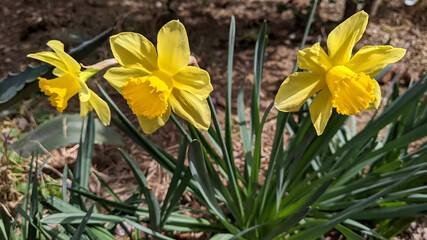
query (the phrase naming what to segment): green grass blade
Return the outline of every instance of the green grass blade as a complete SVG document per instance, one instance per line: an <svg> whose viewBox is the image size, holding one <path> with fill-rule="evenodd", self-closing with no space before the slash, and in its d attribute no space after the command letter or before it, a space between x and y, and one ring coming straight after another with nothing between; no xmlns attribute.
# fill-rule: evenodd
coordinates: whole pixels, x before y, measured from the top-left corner
<svg viewBox="0 0 427 240"><path fill-rule="evenodd" d="M239 230L233 226L225 216L218 204L217 199L216 201L213 185L210 180L208 171L206 167L203 151L199 142L195 140L190 145L188 152L188 156L190 167L191 173L193 174L193 178L195 179L199 189L203 196L210 209L219 219L230 232L235 233L239 232Z"/></svg>
<svg viewBox="0 0 427 240"><path fill-rule="evenodd" d="M259 32L255 47L254 66L254 86L252 95L251 112L251 138L255 135L258 130L260 122L259 111L259 107L261 84L265 53L266 48L268 40L267 31L267 25L266 21L264 21Z"/></svg>
<svg viewBox="0 0 427 240"><path fill-rule="evenodd" d="M190 145L188 152L188 156L190 167L193 177L196 181L199 188L206 201L213 212L220 218L225 219L225 217L216 200L214 191L212 187L212 184L208 176L209 176L208 172L206 167L202 149L199 142L193 141Z"/></svg>
<svg viewBox="0 0 427 240"><path fill-rule="evenodd" d="M155 231L160 231L160 209L159 204L144 175L134 160L126 153L120 149L121 154L132 171L138 183L140 189L144 195L147 203L150 214L149 216L150 220L150 224L151 228Z"/></svg>
<svg viewBox="0 0 427 240"><path fill-rule="evenodd" d="M34 226L37 224L37 215L39 210L38 199L38 177L37 173L38 165L38 161L36 161L35 170L33 176L32 187L30 201L30 215L29 213L30 221L34 224L30 224L28 230L28 239L30 240L37 239L37 227Z"/></svg>
<svg viewBox="0 0 427 240"><path fill-rule="evenodd" d="M95 239L110 240L114 240L116 239L106 228L98 226L92 227L92 226L86 228L85 231L89 237L90 238Z"/></svg>
<svg viewBox="0 0 427 240"><path fill-rule="evenodd" d="M228 155L233 162L234 156L233 152L232 131L231 113L232 99L232 84L233 62L234 49L235 37L235 19L232 15L230 24L229 37L228 61L227 68L227 83L226 96L225 119L225 142L226 150L228 151Z"/></svg>
<svg viewBox="0 0 427 240"><path fill-rule="evenodd" d="M251 141L252 143L251 137L248 132L245 114L244 92L244 82L242 81L239 92L238 91L237 102L237 110L239 121L239 126L241 139L243 144L243 148L245 155L245 170L244 174L246 182L248 181L249 172L248 165L252 167L252 148Z"/></svg>
<svg viewBox="0 0 427 240"><path fill-rule="evenodd" d="M2 207L0 210L0 239L3 240L7 240L11 238L14 235L13 231L14 231L13 227L12 229L11 220L9 216Z"/></svg>
<svg viewBox="0 0 427 240"><path fill-rule="evenodd" d="M208 97L208 103L210 108L215 128L219 138L222 151L224 155L225 164L228 176L228 179L230 183L231 193L234 199L234 203L237 205L240 212L243 213L243 205L242 198L239 185L238 185L236 176L239 174L236 166L232 158L229 156L224 139L221 132L221 128L218 119L211 97ZM241 221L242 216L236 215L237 221Z"/></svg>
<svg viewBox="0 0 427 240"><path fill-rule="evenodd" d="M184 171L184 165L186 154L187 147L188 143L184 137L182 137L180 144L178 156L178 161L177 166L173 175L165 198L161 210L161 221L160 226L162 227L166 223L167 219L175 207L179 200L183 192L187 186L191 176L191 173L187 167L186 174L182 177L181 172Z"/></svg>
<svg viewBox="0 0 427 240"><path fill-rule="evenodd" d="M112 196L115 201L119 202L123 202L120 198L111 188L105 181L105 180L100 177L95 171L94 174L100 183L110 195L111 196Z"/></svg>
<svg viewBox="0 0 427 240"><path fill-rule="evenodd" d="M310 210L310 206L319 199L332 183L332 181L331 180L326 182L321 186L317 189L315 191L312 195L310 195L304 203L292 212L292 214L285 218L285 220L278 225L272 230L269 231L267 235L264 239L272 239L281 234L285 232L295 225L308 214Z"/></svg>
<svg viewBox="0 0 427 240"><path fill-rule="evenodd" d="M411 173L403 175L400 179L393 184L389 186L383 190L377 193L372 195L364 200L342 211L335 216L328 222L309 229L293 236L288 239L313 239L323 234L329 230L333 227L345 220L351 217L356 213L359 212L368 207L378 199L388 193L418 171L424 168L418 168Z"/></svg>
<svg viewBox="0 0 427 240"><path fill-rule="evenodd" d="M139 224L131 220L127 219L124 220L130 225L134 227L139 230L151 235L156 239L172 240L174 239L165 236L158 232L154 231Z"/></svg>
<svg viewBox="0 0 427 240"><path fill-rule="evenodd" d="M350 229L340 224L338 224L335 228L344 235L345 238L349 240L364 240L366 239L362 237L354 232Z"/></svg>
<svg viewBox="0 0 427 240"><path fill-rule="evenodd" d="M82 131L80 139L80 145L77 157L74 168L73 173L74 180L73 181L73 185L77 184L87 189L90 176L90 172L94 143L95 128L94 123L94 119L93 112L90 112L87 118L86 125L86 132L83 139L83 126ZM77 205L78 204L82 209L86 210L86 207L84 203L84 198L74 193L71 196L70 202Z"/></svg>
<svg viewBox="0 0 427 240"><path fill-rule="evenodd" d="M78 182L80 186L87 188L89 183L91 163L93 152L94 145L95 129L94 117L93 112L90 112L88 116L87 122L86 135L85 134L83 149L81 149L81 157L79 162L76 161L76 164L74 172L74 177Z"/></svg>
<svg viewBox="0 0 427 240"><path fill-rule="evenodd" d="M93 204L88 211L84 217L76 230L76 231L71 239L72 240L79 240L81 239L84 232L87 224L92 213L93 213L93 209L95 205Z"/></svg>
<svg viewBox="0 0 427 240"><path fill-rule="evenodd" d="M62 197L65 202L67 199L67 193L68 185L67 181L68 177L68 165L65 165L63 170L62 185Z"/></svg>
<svg viewBox="0 0 427 240"><path fill-rule="evenodd" d="M83 220L86 217L87 213L83 212L79 213L57 213L47 216L41 220L42 223L47 224L80 224ZM124 221L124 218L118 216L112 215L106 215L102 214L92 213L90 218L87 220L87 224L105 224L110 222L111 223L118 223Z"/></svg>
<svg viewBox="0 0 427 240"><path fill-rule="evenodd" d="M352 215L353 220L354 219L361 220L367 220L383 218L385 219L388 218L413 217L420 215L427 210L427 204L415 204L411 205L398 207L380 208L367 209L356 213Z"/></svg>

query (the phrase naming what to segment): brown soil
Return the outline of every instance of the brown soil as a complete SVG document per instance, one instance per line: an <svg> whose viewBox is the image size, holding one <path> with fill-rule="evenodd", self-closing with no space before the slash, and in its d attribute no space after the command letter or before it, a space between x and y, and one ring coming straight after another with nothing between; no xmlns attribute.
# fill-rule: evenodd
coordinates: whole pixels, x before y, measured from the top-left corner
<svg viewBox="0 0 427 240"><path fill-rule="evenodd" d="M278 11L277 5L293 1L295 8L303 13L307 13L308 0L233 1L224 0L192 1L173 1L168 11L166 1L142 0L75 0L71 1L59 0L15 0L13 1L1 1L0 18L0 76L2 80L9 72L18 72L30 63L39 64L26 58L26 54L47 50L46 42L52 39L58 39L65 43L67 48L78 45L79 41L89 38L112 26L116 26L116 32L129 31L141 33L154 42L158 31L163 24L172 19L179 19L186 27L189 37L191 49L201 68L206 69L210 74L214 88L212 95L220 119L224 119L226 71L228 34L230 18L233 14L236 18L237 36L236 40L233 77L233 96L235 100L240 82L244 81L246 85L246 96L250 96L250 91L253 81L253 65L254 47L258 31L264 19L268 22L269 41L266 55L261 96L262 111L270 104L284 78L291 73L307 19L303 17L296 17L292 10ZM407 7L400 0L384 1L375 18L371 19L365 35L356 46L357 49L365 45L383 45L391 38L391 46L407 48L407 54L393 69L404 68L407 72L405 79L416 79L427 72L427 28L426 11L425 6ZM137 183L115 148L111 146L97 146L94 153L93 170L98 172L118 191ZM50 113L57 113L49 104L45 96L39 95L18 107L18 113L1 120L1 132L6 133L11 126L23 132L31 131L37 124L33 116L34 111L41 108ZM315 20L306 45L314 44L320 36L324 46L328 32L342 21L344 4L343 0L336 0L334 4L323 1L319 7L319 17ZM164 197L169 177L147 153L129 141L129 152L143 170L148 171L148 180L160 199ZM167 125L148 137L174 155L178 152L179 133L170 121ZM52 152L54 158L48 164L60 171L66 163L72 164L76 156L76 146L70 146ZM101 79L102 73L94 79L102 84L115 99L131 121L138 127L137 121L119 94ZM106 43L81 62L87 65L112 57L108 43ZM275 123L273 119L266 124L263 139L265 156L269 155ZM243 164L243 150L237 138L234 145L237 164ZM91 190L101 195L104 193L94 178L90 185ZM78 112L80 108L75 98L69 105L67 112ZM360 127L371 118L369 113L359 115ZM182 204L195 204L193 198L185 197ZM382 79L382 83L388 83L393 75L387 75ZM271 117L278 113L272 110ZM237 123L233 128L238 133ZM235 105L232 112L236 113Z"/></svg>

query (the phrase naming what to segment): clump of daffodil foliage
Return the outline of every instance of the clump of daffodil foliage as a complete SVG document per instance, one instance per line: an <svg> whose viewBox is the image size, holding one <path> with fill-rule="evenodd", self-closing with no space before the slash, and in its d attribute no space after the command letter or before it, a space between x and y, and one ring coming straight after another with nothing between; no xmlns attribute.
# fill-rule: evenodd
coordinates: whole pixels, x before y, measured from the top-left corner
<svg viewBox="0 0 427 240"><path fill-rule="evenodd" d="M427 76L414 83L401 95L396 85L389 88L389 101L383 103L378 79L393 63L405 56L405 49L388 46L364 46L353 55L353 49L367 27L368 15L362 11L347 19L330 32L326 42L328 53L317 43L298 52L297 64L300 70L286 77L276 96L264 113L260 113L260 94L265 51L268 37L266 21L262 25L255 48L253 96L245 97L243 84L237 96L237 120L244 152L244 167L239 169L235 163L235 153L233 149L232 114L233 59L235 35L235 21L232 17L230 25L225 117L223 130L210 95L213 90L208 72L196 66L189 66L190 49L186 31L182 22L174 20L162 26L157 37L157 49L147 38L137 33L123 32L109 38L114 59L111 64L96 64L82 72L80 65L65 52L62 43L54 40L47 43L55 52L44 52L27 55L55 66L53 73L57 78L50 80L40 77L39 86L59 112L65 111L69 98L78 94L80 102L80 117L87 117L74 170L71 175L66 165L63 172L62 198L37 193L37 167L30 171L30 183L24 203L17 213L22 216L21 237L70 239L114 239L116 230L121 228L130 238L139 239L149 235L154 239L173 239L183 232L203 232L208 239L317 239L334 229L348 239L387 239L395 236L419 216L426 213L427 190L425 186L427 145L423 144L415 150L409 150L410 143L427 136L427 100L423 97L427 89ZM172 176L165 198L160 200L154 194L143 172L125 150L119 150L138 183L135 189L117 193L95 172L96 177L109 194L109 198L99 197L88 189L87 185L90 174L90 161L93 150L95 130L93 109L104 125L113 124L135 144L141 147ZM143 133L136 128L99 84L98 87L105 101L87 87L86 81L103 68L108 68L104 76L107 82L121 94L138 120ZM182 136L177 157L166 152L143 134L150 134L166 124L170 118ZM281 111L274 117L276 122L273 144L269 153L263 153L264 145L262 141L263 128L274 106ZM360 132L356 130L355 115L364 110L376 111L371 120ZM12 219L2 214L2 239L11 239L16 225L11 225ZM180 205L180 197L188 191L197 199L203 209ZM268 156L268 169L261 172L261 160ZM244 109L250 100L251 112L248 120ZM303 43L307 37L314 13L314 6ZM385 106L382 112L377 111L381 103ZM386 135L378 135L385 128Z"/></svg>

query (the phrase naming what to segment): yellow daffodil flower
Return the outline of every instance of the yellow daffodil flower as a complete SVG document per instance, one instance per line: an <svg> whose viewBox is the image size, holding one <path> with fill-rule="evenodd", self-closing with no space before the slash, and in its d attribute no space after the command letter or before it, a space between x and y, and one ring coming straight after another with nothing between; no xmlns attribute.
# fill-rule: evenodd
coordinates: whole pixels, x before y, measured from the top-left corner
<svg viewBox="0 0 427 240"><path fill-rule="evenodd" d="M297 111L310 97L316 94L309 108L311 119L318 135L322 135L334 107L339 114L348 115L355 115L365 109L377 109L381 101L381 91L378 82L373 79L384 67L401 59L406 53L405 49L388 46L366 46L362 48L352 57L352 49L362 36L368 23L368 14L362 11L355 14L336 27L328 36L327 40L328 54L322 49L319 43L298 52L298 65L300 69L304 69L311 72L297 72L290 75L281 85L275 99L275 107L281 111L288 112Z"/></svg>
<svg viewBox="0 0 427 240"><path fill-rule="evenodd" d="M41 52L27 55L27 57L33 58L45 62L54 66L53 74L58 77L57 78L49 80L39 77L39 86L42 92L43 92L48 96L52 106L56 107L61 114L67 106L69 99L78 93L80 102L80 117L82 118L86 117L89 111L95 110L99 118L104 125L109 125L111 116L108 104L104 101L91 90L87 86L85 82L96 72L90 69L81 72L81 65L64 51L64 46L60 41L52 40L46 44L55 52Z"/></svg>
<svg viewBox="0 0 427 240"><path fill-rule="evenodd" d="M208 72L197 67L189 66L190 50L185 28L179 21L173 20L164 25L159 32L157 38L157 50L151 42L140 34L128 32L118 34L110 38L110 43L113 54L121 66L109 69L103 77L125 98L132 111L136 115L143 130L147 134L152 133L165 124L169 118L172 109L179 116L192 124L198 129L206 130L210 127L211 115L207 100L212 88Z"/></svg>

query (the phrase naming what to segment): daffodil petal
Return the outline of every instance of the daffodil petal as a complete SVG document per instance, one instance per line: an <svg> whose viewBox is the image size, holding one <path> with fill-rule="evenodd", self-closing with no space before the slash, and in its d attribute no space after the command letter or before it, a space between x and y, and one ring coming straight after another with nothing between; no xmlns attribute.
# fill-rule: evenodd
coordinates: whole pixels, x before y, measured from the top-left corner
<svg viewBox="0 0 427 240"><path fill-rule="evenodd" d="M331 105L332 96L328 89L326 88L325 88L316 95L311 103L309 108L310 114L311 119L314 127L316 129L317 135L321 135L324 131L326 127L330 117L332 113L332 103Z"/></svg>
<svg viewBox="0 0 427 240"><path fill-rule="evenodd" d="M188 39L186 31L184 25L178 21L172 20L166 24L162 27L158 34L157 41L158 61L159 69L171 75L173 75L188 65L190 56L190 51Z"/></svg>
<svg viewBox="0 0 427 240"><path fill-rule="evenodd" d="M52 72L55 76L60 77L66 74L67 73L62 70L56 67L55 67Z"/></svg>
<svg viewBox="0 0 427 240"><path fill-rule="evenodd" d="M373 90L375 96L375 100L369 104L367 110L371 110L378 109L379 106L381 102L381 89L379 84L376 80L376 84Z"/></svg>
<svg viewBox="0 0 427 240"><path fill-rule="evenodd" d="M345 66L347 67L356 73L363 72L367 75L373 77L377 75L383 68L392 63L399 61L405 54L406 50L402 48L394 48L391 46L387 46L366 46L360 49L350 60Z"/></svg>
<svg viewBox="0 0 427 240"><path fill-rule="evenodd" d="M112 87L113 86L121 95L123 90L122 87L125 82L129 81L131 77L136 78L142 77L148 75L148 73L138 69L121 67L112 67L114 68L110 68L105 74L104 77L109 83Z"/></svg>
<svg viewBox="0 0 427 240"><path fill-rule="evenodd" d="M110 110L107 103L103 100L95 93L91 90L89 90L90 92L90 97L89 101L85 102L80 102L80 118L85 118L89 112L95 109L95 111L103 125L106 126L110 124L111 114Z"/></svg>
<svg viewBox="0 0 427 240"><path fill-rule="evenodd" d="M54 40L52 40L48 42L47 45L54 50L54 51L67 67L67 72L71 73L72 74L76 74L79 72L80 72L81 67L79 63L68 54L64 51L64 46L60 41Z"/></svg>
<svg viewBox="0 0 427 240"><path fill-rule="evenodd" d="M86 102L90 100L91 94L89 89L85 82L79 78L78 79L77 77L80 88L79 93L79 100L82 102Z"/></svg>
<svg viewBox="0 0 427 240"><path fill-rule="evenodd" d="M108 104L103 100L95 93L91 90L90 91L90 96L89 102L90 104L97 114L101 122L106 126L110 124L111 114Z"/></svg>
<svg viewBox="0 0 427 240"><path fill-rule="evenodd" d="M275 99L275 106L278 110L286 112L293 112L298 110L307 100L309 98L324 87L325 85L324 77L313 73L305 72L298 72L290 75L282 84L279 89Z"/></svg>
<svg viewBox="0 0 427 240"><path fill-rule="evenodd" d="M327 39L328 53L332 63L335 65L345 65L351 57L353 46L359 41L363 34L366 28L368 21L368 15L365 11L360 11L347 19L330 32Z"/></svg>
<svg viewBox="0 0 427 240"><path fill-rule="evenodd" d="M89 101L85 102L80 102L80 118L85 118L89 112L93 110L93 108Z"/></svg>
<svg viewBox="0 0 427 240"><path fill-rule="evenodd" d="M169 107L166 112L161 116L163 117L156 117L152 119L142 116L137 116L139 122L142 129L144 133L149 134L153 133L154 132L159 128L165 125L169 118L171 113L171 108Z"/></svg>
<svg viewBox="0 0 427 240"><path fill-rule="evenodd" d="M112 52L114 56L119 63L121 65L128 68L136 68L148 73L152 72L158 69L157 64L157 55L156 50L153 44L146 38L140 34L131 32L124 32L110 37L110 43Z"/></svg>
<svg viewBox="0 0 427 240"><path fill-rule="evenodd" d="M176 88L174 88L170 97L170 104L174 112L179 116L189 122L197 128L205 131L209 128L211 121L211 114L209 106L206 99L204 100L199 99L197 96L190 92Z"/></svg>
<svg viewBox="0 0 427 240"><path fill-rule="evenodd" d="M312 47L304 49L298 52L298 65L300 69L305 69L317 74L322 74L332 67L332 63L330 61L328 56L318 42L312 46Z"/></svg>
<svg viewBox="0 0 427 240"><path fill-rule="evenodd" d="M208 72L202 69L192 66L188 66L183 69L181 69L178 73L173 76L174 84L173 82L174 87L191 92L197 97L201 100L206 100L211 92L212 92L213 88L210 81L210 77Z"/></svg>
<svg viewBox="0 0 427 240"><path fill-rule="evenodd" d="M66 74L60 77L50 80L43 78L39 78L39 89L43 92L48 96L52 106L56 107L61 114L66 107L67 107L68 101L71 97L78 93L80 88L76 78L70 74Z"/></svg>
<svg viewBox="0 0 427 240"><path fill-rule="evenodd" d="M67 67L63 61L62 60L56 53L52 52L46 52L41 52L32 54L28 54L27 57L33 58L47 63L51 65L56 67L56 69L59 69L56 72L59 73L59 71L65 72L68 71ZM59 77L63 75L65 74L63 74L59 76L57 75ZM53 73L56 75L55 72Z"/></svg>

